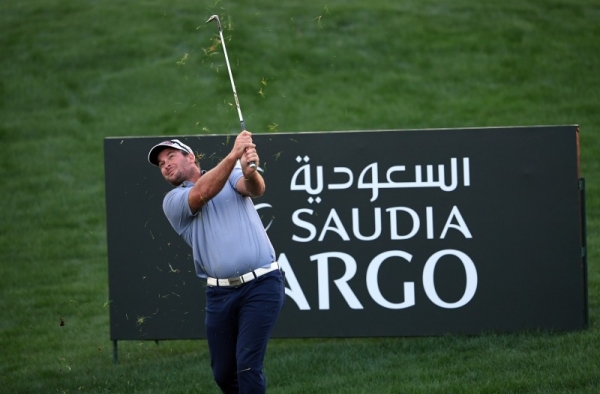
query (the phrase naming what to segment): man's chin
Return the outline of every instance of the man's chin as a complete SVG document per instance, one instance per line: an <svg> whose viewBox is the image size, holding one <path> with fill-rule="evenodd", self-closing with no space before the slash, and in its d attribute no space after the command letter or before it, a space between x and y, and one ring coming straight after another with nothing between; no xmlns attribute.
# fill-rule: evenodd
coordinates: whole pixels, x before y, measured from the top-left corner
<svg viewBox="0 0 600 394"><path fill-rule="evenodd" d="M182 184L184 180L180 177L174 176L176 177L165 177L166 181L173 185L174 186L178 186Z"/></svg>

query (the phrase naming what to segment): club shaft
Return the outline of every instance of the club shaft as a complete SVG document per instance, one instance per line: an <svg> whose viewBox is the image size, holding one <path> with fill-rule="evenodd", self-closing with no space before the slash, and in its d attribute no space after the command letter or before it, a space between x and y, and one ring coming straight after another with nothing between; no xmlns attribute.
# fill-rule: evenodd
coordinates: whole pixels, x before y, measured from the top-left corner
<svg viewBox="0 0 600 394"><path fill-rule="evenodd" d="M226 63L233 92L237 110L239 118L242 131L245 130L245 125L239 102L238 96L236 90L231 68L229 61L225 43L223 35L222 30L219 22L219 32Z"/></svg>
<svg viewBox="0 0 600 394"><path fill-rule="evenodd" d="M229 61L224 38L222 31L222 27L219 19L217 15L213 15L207 22L209 22L212 20L216 20L218 27L219 33L227 67L230 80L238 114L242 131L246 130L246 128L240 106L238 96L236 90L231 68ZM249 164L250 167L255 168L256 164L253 160Z"/></svg>

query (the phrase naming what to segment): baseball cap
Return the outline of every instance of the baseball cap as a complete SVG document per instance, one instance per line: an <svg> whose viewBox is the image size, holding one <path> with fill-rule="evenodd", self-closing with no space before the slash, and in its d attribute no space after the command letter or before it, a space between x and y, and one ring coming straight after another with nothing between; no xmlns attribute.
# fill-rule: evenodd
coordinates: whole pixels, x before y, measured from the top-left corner
<svg viewBox="0 0 600 394"><path fill-rule="evenodd" d="M158 166L158 156L160 152L166 148L170 148L177 149L190 154L194 155L194 154L191 148L177 139L173 139L171 140L167 140L159 143L150 149L148 156L148 160L152 165Z"/></svg>

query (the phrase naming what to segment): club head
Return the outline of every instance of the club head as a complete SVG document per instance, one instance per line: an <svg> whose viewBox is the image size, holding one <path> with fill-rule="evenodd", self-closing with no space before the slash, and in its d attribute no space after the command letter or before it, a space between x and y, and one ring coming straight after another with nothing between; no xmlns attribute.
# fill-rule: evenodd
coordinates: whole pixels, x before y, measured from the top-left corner
<svg viewBox="0 0 600 394"><path fill-rule="evenodd" d="M216 19L218 27L220 33L222 30L222 29L220 21L218 15L213 15L205 22L208 23Z"/></svg>
<svg viewBox="0 0 600 394"><path fill-rule="evenodd" d="M218 22L218 15L213 15L207 19L206 23L208 23L216 19Z"/></svg>

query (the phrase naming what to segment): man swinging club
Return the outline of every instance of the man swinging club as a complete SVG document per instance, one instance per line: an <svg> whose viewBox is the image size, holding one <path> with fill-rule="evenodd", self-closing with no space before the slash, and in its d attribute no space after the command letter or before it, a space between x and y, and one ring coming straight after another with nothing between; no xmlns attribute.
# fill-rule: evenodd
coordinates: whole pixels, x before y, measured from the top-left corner
<svg viewBox="0 0 600 394"><path fill-rule="evenodd" d="M151 164L158 166L165 180L175 186L163 199L163 210L172 227L192 249L196 273L201 278L206 278L206 332L214 379L224 393L265 393L266 381L263 371L263 362L269 338L284 301L285 296L283 275L275 259L275 252L251 199L262 195L266 189L264 179L258 171L259 159L251 133L244 130L236 138L232 150L219 164L209 171L202 171L192 149L177 139L160 142L149 151L148 159Z"/></svg>

